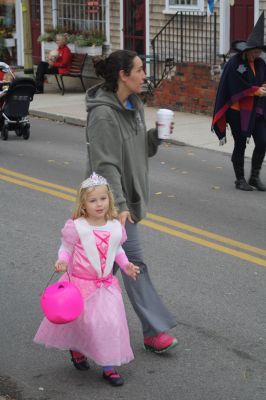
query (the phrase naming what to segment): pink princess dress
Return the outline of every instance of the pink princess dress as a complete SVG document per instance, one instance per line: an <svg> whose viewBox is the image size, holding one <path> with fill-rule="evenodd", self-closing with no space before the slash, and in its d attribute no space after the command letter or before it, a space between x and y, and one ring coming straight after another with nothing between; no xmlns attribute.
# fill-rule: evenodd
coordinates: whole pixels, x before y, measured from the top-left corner
<svg viewBox="0 0 266 400"><path fill-rule="evenodd" d="M130 344L129 333L119 281L112 273L114 260L123 270L129 262L121 246L126 239L126 234L120 223L116 220L107 221L106 226L92 227L83 217L75 220L68 220L62 230L62 244L59 250L59 259L67 262L71 280L80 290L84 299L84 311L75 321L61 325L56 325L44 318L34 338L35 343L43 344L47 347L55 347L60 349L78 351L93 360L99 365L104 366L109 365L118 366L131 361L134 357ZM59 280L69 280L66 273Z"/></svg>

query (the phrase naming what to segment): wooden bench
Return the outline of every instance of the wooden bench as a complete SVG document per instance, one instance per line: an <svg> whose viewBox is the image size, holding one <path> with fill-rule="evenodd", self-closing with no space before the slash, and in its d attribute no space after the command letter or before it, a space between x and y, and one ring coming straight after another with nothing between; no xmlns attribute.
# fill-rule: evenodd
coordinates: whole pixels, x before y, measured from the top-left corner
<svg viewBox="0 0 266 400"><path fill-rule="evenodd" d="M61 91L61 93L63 96L65 92L65 88L63 78L66 77L79 78L81 82L84 92L86 91L82 75L87 54L84 54L72 53L72 57L71 64L69 70L69 72L64 74L55 74L55 76L58 86Z"/></svg>

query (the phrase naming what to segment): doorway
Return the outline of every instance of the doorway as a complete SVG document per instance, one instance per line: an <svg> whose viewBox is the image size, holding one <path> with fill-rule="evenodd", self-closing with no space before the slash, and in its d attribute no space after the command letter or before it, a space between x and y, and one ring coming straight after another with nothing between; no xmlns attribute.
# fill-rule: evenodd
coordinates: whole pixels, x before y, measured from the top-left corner
<svg viewBox="0 0 266 400"><path fill-rule="evenodd" d="M145 24L146 12L145 0L124 0L124 17L123 15L124 23L124 49L132 50L136 51L140 55L145 55L146 51L145 41L146 33L146 28Z"/></svg>
<svg viewBox="0 0 266 400"><path fill-rule="evenodd" d="M254 26L254 0L235 0L234 5L230 7L230 41L231 43L236 40L246 40L251 32Z"/></svg>

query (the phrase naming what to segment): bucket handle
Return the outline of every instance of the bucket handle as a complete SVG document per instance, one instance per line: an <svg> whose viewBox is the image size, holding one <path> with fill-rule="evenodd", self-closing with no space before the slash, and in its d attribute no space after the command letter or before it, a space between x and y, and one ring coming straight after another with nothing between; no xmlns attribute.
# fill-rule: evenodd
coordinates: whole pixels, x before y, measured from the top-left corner
<svg viewBox="0 0 266 400"><path fill-rule="evenodd" d="M41 293L39 294L41 295L43 294L45 290L48 286L51 281L56 273L58 272L54 271L48 281L45 287ZM66 272L68 276L69 281L70 283L70 275L68 271L66 271Z"/></svg>

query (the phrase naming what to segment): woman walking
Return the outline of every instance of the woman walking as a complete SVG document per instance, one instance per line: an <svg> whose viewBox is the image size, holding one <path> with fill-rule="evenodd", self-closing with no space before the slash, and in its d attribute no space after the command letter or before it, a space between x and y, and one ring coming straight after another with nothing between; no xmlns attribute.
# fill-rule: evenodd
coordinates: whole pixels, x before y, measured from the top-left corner
<svg viewBox="0 0 266 400"><path fill-rule="evenodd" d="M260 57L262 52L266 50L264 43L264 13L262 13L247 41L237 41L232 44L233 49L237 52L227 63L222 74L217 93L212 128L218 136L221 145L226 144L226 123L229 123L234 140L234 149L231 158L236 176L235 187L240 190L251 191L255 188L260 191L266 191L266 187L261 181L259 175L265 155L266 147L266 66L264 60ZM244 158L246 145L252 135L255 145L252 157L251 166L251 174L247 183L244 172Z"/></svg>
<svg viewBox="0 0 266 400"><path fill-rule="evenodd" d="M87 91L86 98L86 105L88 113L86 134L88 150L88 166L87 175L94 171L106 178L109 183L114 194L119 220L125 227L128 239L123 246L129 261L140 267L140 275L135 282L122 273L125 287L130 300L142 324L145 348L157 353L161 353L175 347L178 340L165 332L174 327L176 323L157 293L150 279L147 267L143 258L141 242L138 232L138 222L145 217L147 207L149 191L148 170L148 158L156 154L160 141L157 135L157 129L152 129L147 132L144 117L143 104L138 96L145 78L142 61L135 52L126 50L117 50L105 59L98 59L95 63L96 74L104 79L103 83Z"/></svg>

